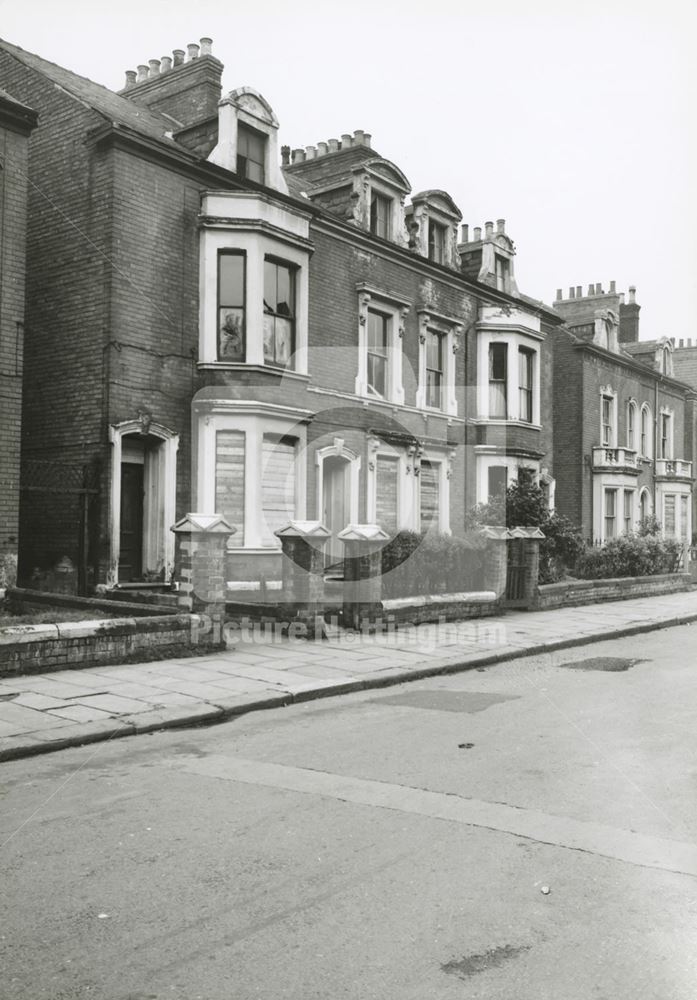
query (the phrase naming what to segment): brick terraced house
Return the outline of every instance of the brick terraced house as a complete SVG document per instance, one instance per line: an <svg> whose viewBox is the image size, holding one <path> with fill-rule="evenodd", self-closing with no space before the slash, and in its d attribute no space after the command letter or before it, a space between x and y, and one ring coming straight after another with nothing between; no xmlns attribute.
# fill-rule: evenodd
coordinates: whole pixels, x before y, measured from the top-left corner
<svg viewBox="0 0 697 1000"><path fill-rule="evenodd" d="M674 343L669 337L648 341L639 341L639 311L634 288L630 288L627 302L612 281L608 292L599 284L590 285L585 296L581 286L572 287L565 299L559 289L554 307L566 324L554 332L554 400L553 419L558 511L582 526L585 537L599 543L635 529L639 520L653 514L661 523L664 535L690 543L692 532L694 390L678 378L673 363Z"/></svg>
<svg viewBox="0 0 697 1000"><path fill-rule="evenodd" d="M37 114L0 89L0 565L6 556L16 556L18 546L21 424L25 289L25 264L27 209L27 185L28 136L36 125Z"/></svg>
<svg viewBox="0 0 697 1000"><path fill-rule="evenodd" d="M247 86L222 95L222 63L212 55L210 38L138 67L118 94L5 42L0 42L0 79L40 114L30 141L27 316L23 461L26 469L84 470L81 490L27 494L22 508L21 567L24 581L50 587L56 563L82 566L82 588L170 579L173 565L173 523L187 511L223 514L233 527L227 577L239 583L279 577L280 547L273 532L290 519L320 519L330 530L329 560L341 559L340 530L350 523L378 522L389 532L404 528L462 532L466 508L487 498L526 467L553 492L550 331L561 321L553 310L518 293L513 272L514 247L502 221L458 235L461 213L447 192L435 189L413 195L403 170L372 148L371 136L361 130L305 148L279 149L278 122L267 100Z"/></svg>

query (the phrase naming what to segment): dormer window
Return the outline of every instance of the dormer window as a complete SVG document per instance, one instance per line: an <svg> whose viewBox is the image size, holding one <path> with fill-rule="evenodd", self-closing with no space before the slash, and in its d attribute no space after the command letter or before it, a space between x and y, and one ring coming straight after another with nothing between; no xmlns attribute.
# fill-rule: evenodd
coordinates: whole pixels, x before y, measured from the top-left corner
<svg viewBox="0 0 697 1000"><path fill-rule="evenodd" d="M507 291L509 287L510 267L510 261L499 254L495 254L495 266L496 288L501 291Z"/></svg>
<svg viewBox="0 0 697 1000"><path fill-rule="evenodd" d="M370 214L370 232L374 235L378 236L384 239L390 239L391 233L391 227L390 223L392 211L392 200L389 198L373 190L371 197Z"/></svg>
<svg viewBox="0 0 697 1000"><path fill-rule="evenodd" d="M236 171L241 177L264 184L265 180L265 172L264 168L266 137L250 127L239 122L237 132L237 162Z"/></svg>
<svg viewBox="0 0 697 1000"><path fill-rule="evenodd" d="M446 227L429 218L428 227L428 259L441 264L445 263L446 253Z"/></svg>
<svg viewBox="0 0 697 1000"><path fill-rule="evenodd" d="M661 369L663 374L668 375L672 375L672 356L669 348L665 347L662 352L661 363Z"/></svg>

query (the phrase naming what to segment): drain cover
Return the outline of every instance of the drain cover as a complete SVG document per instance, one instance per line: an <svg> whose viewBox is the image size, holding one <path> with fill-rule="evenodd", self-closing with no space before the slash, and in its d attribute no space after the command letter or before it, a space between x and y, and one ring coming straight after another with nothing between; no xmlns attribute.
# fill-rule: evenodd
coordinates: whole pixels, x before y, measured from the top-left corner
<svg viewBox="0 0 697 1000"><path fill-rule="evenodd" d="M618 672L624 672L638 663L645 662L639 659L616 657L596 657L580 660L567 662L559 665L562 667L571 669L591 671Z"/></svg>
<svg viewBox="0 0 697 1000"><path fill-rule="evenodd" d="M438 689L430 690L406 691L400 694L374 699L381 704L388 704L432 710L465 713L473 713L483 711L495 704L518 698L520 696L491 693L454 691Z"/></svg>

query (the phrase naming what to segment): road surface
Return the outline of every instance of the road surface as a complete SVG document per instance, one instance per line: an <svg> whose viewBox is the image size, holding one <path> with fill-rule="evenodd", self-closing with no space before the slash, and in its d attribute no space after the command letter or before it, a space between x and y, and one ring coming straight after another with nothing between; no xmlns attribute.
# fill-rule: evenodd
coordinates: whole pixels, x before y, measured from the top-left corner
<svg viewBox="0 0 697 1000"><path fill-rule="evenodd" d="M136 737L1 765L2 915L0 938L3 1000L253 1000L368 1000L694 1000L697 995L697 685L696 624L530 658L450 676L244 716L221 726Z"/></svg>

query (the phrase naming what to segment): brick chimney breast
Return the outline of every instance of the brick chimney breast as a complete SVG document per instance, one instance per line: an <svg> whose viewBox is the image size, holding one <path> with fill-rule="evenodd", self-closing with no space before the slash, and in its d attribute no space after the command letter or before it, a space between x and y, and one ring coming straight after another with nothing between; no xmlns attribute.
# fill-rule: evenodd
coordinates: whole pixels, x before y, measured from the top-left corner
<svg viewBox="0 0 697 1000"><path fill-rule="evenodd" d="M138 75L135 85L129 84L119 93L137 104L167 115L179 122L184 129L215 119L222 92L221 84L223 64L212 55L210 38L203 38L200 45L193 43L188 45L188 62L184 49L173 49L173 58L165 57L161 60L151 59L148 65L142 64L138 66Z"/></svg>

